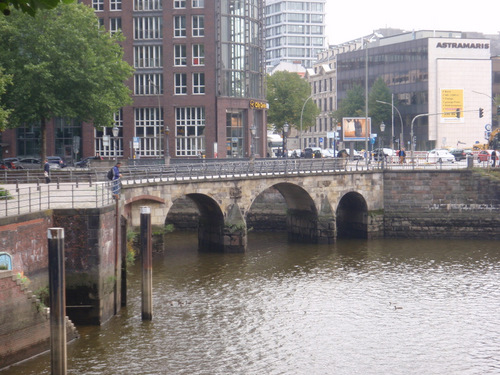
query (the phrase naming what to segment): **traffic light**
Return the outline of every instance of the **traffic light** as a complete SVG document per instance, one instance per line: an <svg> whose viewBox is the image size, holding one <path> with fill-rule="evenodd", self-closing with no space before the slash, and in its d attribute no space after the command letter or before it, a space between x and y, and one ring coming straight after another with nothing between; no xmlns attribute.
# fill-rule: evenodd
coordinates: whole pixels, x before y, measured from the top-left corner
<svg viewBox="0 0 500 375"><path fill-rule="evenodd" d="M484 112L483 108L479 108L479 118L483 118L484 114Z"/></svg>
<svg viewBox="0 0 500 375"><path fill-rule="evenodd" d="M500 106L497 106L497 116L500 116Z"/></svg>
<svg viewBox="0 0 500 375"><path fill-rule="evenodd" d="M456 111L456 118L460 118L460 108L457 108Z"/></svg>

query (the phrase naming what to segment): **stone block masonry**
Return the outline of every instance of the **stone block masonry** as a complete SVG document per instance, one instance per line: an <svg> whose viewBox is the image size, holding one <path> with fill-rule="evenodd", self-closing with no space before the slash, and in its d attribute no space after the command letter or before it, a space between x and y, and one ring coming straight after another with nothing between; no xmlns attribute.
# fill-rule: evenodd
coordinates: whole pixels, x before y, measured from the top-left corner
<svg viewBox="0 0 500 375"><path fill-rule="evenodd" d="M384 176L384 227L385 237L392 238L429 238L500 239L500 181L485 176L473 170L453 170L449 171L385 171Z"/></svg>

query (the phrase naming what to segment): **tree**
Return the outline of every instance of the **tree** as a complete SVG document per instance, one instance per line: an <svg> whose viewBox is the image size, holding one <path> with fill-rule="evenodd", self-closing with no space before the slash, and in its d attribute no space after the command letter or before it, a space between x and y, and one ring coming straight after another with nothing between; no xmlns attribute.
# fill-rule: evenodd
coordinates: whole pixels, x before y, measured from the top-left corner
<svg viewBox="0 0 500 375"><path fill-rule="evenodd" d="M3 73L3 69L1 67L0 70L0 98L6 92L7 86L7 85L11 83L11 76L8 76ZM2 104L0 101L0 129L1 129L6 126L8 119L9 114L12 111L2 106Z"/></svg>
<svg viewBox="0 0 500 375"><path fill-rule="evenodd" d="M355 85L354 87L346 92L346 97L340 102L338 107L336 111L332 112L331 116L334 118L336 123L341 123L343 117L365 117L364 108L365 98L364 89L359 85Z"/></svg>
<svg viewBox="0 0 500 375"><path fill-rule="evenodd" d="M308 82L301 78L298 74L285 71L279 71L268 77L267 96L267 100L269 104L268 119L268 124L274 124L275 130L282 130L285 122L299 130L301 125L300 121L302 113L302 125L303 129L314 125L315 119L319 112L317 105L312 100L308 100L311 94L310 86Z"/></svg>
<svg viewBox="0 0 500 375"><path fill-rule="evenodd" d="M46 122L55 117L67 118L92 123L97 127L112 126L114 122L114 114L123 106L131 103L130 91L124 83L132 74L133 70L123 59L123 50L118 43L122 38L121 34L111 35L98 26L98 21L92 9L82 4L59 5L55 10L41 10L33 18L19 11L15 11L8 17L0 18L0 33L4 41L0 44L0 65L12 78L12 85L8 86L6 94L0 97L0 102L12 110L8 126L12 128L28 124L39 123L41 128L41 159L46 157Z"/></svg>
<svg viewBox="0 0 500 375"><path fill-rule="evenodd" d="M12 7L30 15L33 16L35 15L38 9L52 9L61 3L65 3L67 4L75 2L75 0L0 0L0 11L5 15L10 15L11 11L10 7Z"/></svg>
<svg viewBox="0 0 500 375"><path fill-rule="evenodd" d="M387 103L391 103L391 93L383 79L380 76L374 83L369 93L368 104L369 102L369 115L372 120L372 128L379 125L381 122L390 123L391 121L392 108L389 105L377 102L377 101L383 101Z"/></svg>

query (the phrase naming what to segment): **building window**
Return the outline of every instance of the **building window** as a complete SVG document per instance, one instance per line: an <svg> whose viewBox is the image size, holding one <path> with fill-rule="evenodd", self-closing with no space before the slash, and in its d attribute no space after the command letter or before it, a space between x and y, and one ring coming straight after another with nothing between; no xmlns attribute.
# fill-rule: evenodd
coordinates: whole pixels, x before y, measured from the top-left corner
<svg viewBox="0 0 500 375"><path fill-rule="evenodd" d="M203 44L194 44L192 47L192 65L195 66L201 66L205 65L205 61L204 46Z"/></svg>
<svg viewBox="0 0 500 375"><path fill-rule="evenodd" d="M205 109L202 107L182 107L176 108L175 115L175 122L176 152L176 156L197 156L201 153L205 153L205 141L204 137L205 123Z"/></svg>
<svg viewBox="0 0 500 375"><path fill-rule="evenodd" d="M118 11L122 9L122 1L120 0L110 0L110 10L113 11Z"/></svg>
<svg viewBox="0 0 500 375"><path fill-rule="evenodd" d="M186 37L186 16L174 16L174 37Z"/></svg>
<svg viewBox="0 0 500 375"><path fill-rule="evenodd" d="M205 94L205 77L204 73L194 73L192 74L193 94Z"/></svg>
<svg viewBox="0 0 500 375"><path fill-rule="evenodd" d="M134 17L134 40L153 39L162 39L162 21L161 17Z"/></svg>
<svg viewBox="0 0 500 375"><path fill-rule="evenodd" d="M95 129L95 152L104 157L114 158L123 157L123 112L120 108L120 110L114 114L114 124L119 130L117 139L114 138L112 132L112 127L104 127L100 129ZM106 135L110 141L105 145L103 140Z"/></svg>
<svg viewBox="0 0 500 375"><path fill-rule="evenodd" d="M111 35L112 35L121 30L121 18L119 17L117 18L110 18L110 23L109 30Z"/></svg>
<svg viewBox="0 0 500 375"><path fill-rule="evenodd" d="M138 154L145 157L157 157L161 156L163 148L162 134L163 124L163 109L159 107L155 107L151 108L135 108L134 112L135 120L134 118L135 126L135 136L139 138L140 142L140 146L138 150L136 150L136 155Z"/></svg>
<svg viewBox="0 0 500 375"><path fill-rule="evenodd" d="M177 9L182 9L186 8L186 0L173 0L173 7Z"/></svg>
<svg viewBox="0 0 500 375"><path fill-rule="evenodd" d="M204 0L192 0L192 8L204 8Z"/></svg>
<svg viewBox="0 0 500 375"><path fill-rule="evenodd" d="M95 11L103 11L104 9L104 0L92 0L92 6Z"/></svg>
<svg viewBox="0 0 500 375"><path fill-rule="evenodd" d="M134 95L161 95L163 92L163 81L162 74L156 74L150 73L152 74L134 74Z"/></svg>
<svg viewBox="0 0 500 375"><path fill-rule="evenodd" d="M162 10L162 0L134 0L134 10L137 11Z"/></svg>
<svg viewBox="0 0 500 375"><path fill-rule="evenodd" d="M134 46L134 68L160 68L163 66L162 59L162 45L146 45L144 46Z"/></svg>
<svg viewBox="0 0 500 375"><path fill-rule="evenodd" d="M192 16L192 36L195 37L199 37L204 36L204 16L202 15L194 15L196 16Z"/></svg>
<svg viewBox="0 0 500 375"><path fill-rule="evenodd" d="M186 66L187 64L187 58L186 45L175 45L174 48L174 65L177 66Z"/></svg>
<svg viewBox="0 0 500 375"><path fill-rule="evenodd" d="M3 252L1 253L0 254L0 270L12 270L12 258L9 253Z"/></svg>
<svg viewBox="0 0 500 375"><path fill-rule="evenodd" d="M187 93L187 75L184 73L177 73L174 75L175 87L175 95L186 95Z"/></svg>
<svg viewBox="0 0 500 375"><path fill-rule="evenodd" d="M98 23L99 27L104 27L104 19L102 18L98 18Z"/></svg>

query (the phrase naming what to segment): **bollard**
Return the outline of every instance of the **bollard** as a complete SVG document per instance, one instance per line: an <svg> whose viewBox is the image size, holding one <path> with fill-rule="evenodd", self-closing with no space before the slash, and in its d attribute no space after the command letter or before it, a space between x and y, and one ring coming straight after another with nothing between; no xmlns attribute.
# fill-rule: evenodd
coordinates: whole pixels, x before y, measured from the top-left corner
<svg viewBox="0 0 500 375"><path fill-rule="evenodd" d="M50 332L51 354L51 363L52 375L66 375L67 371L66 325L65 320L66 301L65 298L65 275L64 252L64 228L48 228L49 278L50 308Z"/></svg>
<svg viewBox="0 0 500 375"><path fill-rule="evenodd" d="M142 206L140 209L140 227L141 249L142 271L142 320L152 320L152 240L150 207Z"/></svg>

